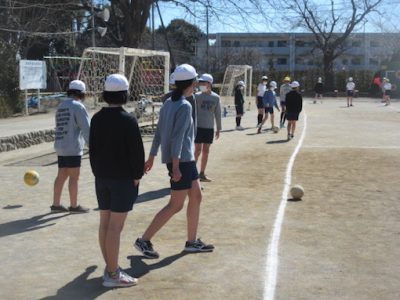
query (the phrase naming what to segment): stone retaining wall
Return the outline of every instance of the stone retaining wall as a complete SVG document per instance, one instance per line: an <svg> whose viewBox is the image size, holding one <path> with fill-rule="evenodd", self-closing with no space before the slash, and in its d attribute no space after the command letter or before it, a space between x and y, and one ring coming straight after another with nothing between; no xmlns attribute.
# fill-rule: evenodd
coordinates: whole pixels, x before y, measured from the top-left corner
<svg viewBox="0 0 400 300"><path fill-rule="evenodd" d="M3 152L10 151L22 148L25 148L42 143L54 141L55 131L53 130L43 130L39 131L31 132L23 134L20 134L8 137L4 137L0 138L0 153Z"/></svg>

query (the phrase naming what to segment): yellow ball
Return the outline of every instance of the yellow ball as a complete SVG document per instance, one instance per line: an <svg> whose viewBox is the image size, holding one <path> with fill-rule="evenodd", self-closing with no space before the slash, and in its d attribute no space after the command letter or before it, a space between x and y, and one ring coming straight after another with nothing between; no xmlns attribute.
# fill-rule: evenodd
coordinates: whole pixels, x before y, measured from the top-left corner
<svg viewBox="0 0 400 300"><path fill-rule="evenodd" d="M24 176L24 181L26 185L32 186L36 185L39 181L39 177L40 177L38 173L37 172L33 170L30 170L26 172Z"/></svg>

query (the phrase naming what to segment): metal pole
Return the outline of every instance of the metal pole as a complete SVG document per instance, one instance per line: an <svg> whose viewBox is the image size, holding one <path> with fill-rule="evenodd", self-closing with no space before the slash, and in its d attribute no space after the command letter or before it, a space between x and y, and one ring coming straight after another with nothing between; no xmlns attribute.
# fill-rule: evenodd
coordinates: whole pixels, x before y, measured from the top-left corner
<svg viewBox="0 0 400 300"><path fill-rule="evenodd" d="M206 8L206 68L208 74L209 72L209 13L208 9L209 7L207 3Z"/></svg>
<svg viewBox="0 0 400 300"><path fill-rule="evenodd" d="M154 8L154 4L153 2L151 8L152 14L151 12L152 16L152 48L154 51L155 47L155 19L154 12L155 12Z"/></svg>
<svg viewBox="0 0 400 300"><path fill-rule="evenodd" d="M94 0L92 0L91 3L91 17L92 33L92 47L95 47L95 22L94 17L95 19L94 10Z"/></svg>
<svg viewBox="0 0 400 300"><path fill-rule="evenodd" d="M28 100L28 92L25 88L25 111L26 115L29 115Z"/></svg>

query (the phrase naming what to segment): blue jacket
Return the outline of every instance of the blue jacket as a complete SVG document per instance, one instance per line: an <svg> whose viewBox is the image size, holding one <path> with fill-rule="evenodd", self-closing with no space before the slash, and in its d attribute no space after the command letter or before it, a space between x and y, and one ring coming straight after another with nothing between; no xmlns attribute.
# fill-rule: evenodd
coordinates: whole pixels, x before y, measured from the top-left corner
<svg viewBox="0 0 400 300"><path fill-rule="evenodd" d="M264 107L271 107L275 106L278 110L279 108L277 104L275 93L271 90L268 90L264 93L263 100Z"/></svg>

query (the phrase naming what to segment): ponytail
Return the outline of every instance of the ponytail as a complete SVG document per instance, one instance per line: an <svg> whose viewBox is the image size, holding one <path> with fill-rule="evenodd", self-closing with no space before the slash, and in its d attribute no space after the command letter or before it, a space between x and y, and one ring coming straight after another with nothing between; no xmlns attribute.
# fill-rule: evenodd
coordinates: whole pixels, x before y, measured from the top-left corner
<svg viewBox="0 0 400 300"><path fill-rule="evenodd" d="M185 90L192 85L192 84L195 80L195 78L192 79L183 81L176 81L175 83L176 87L173 91L171 96L171 100L174 101L178 101L182 96Z"/></svg>

